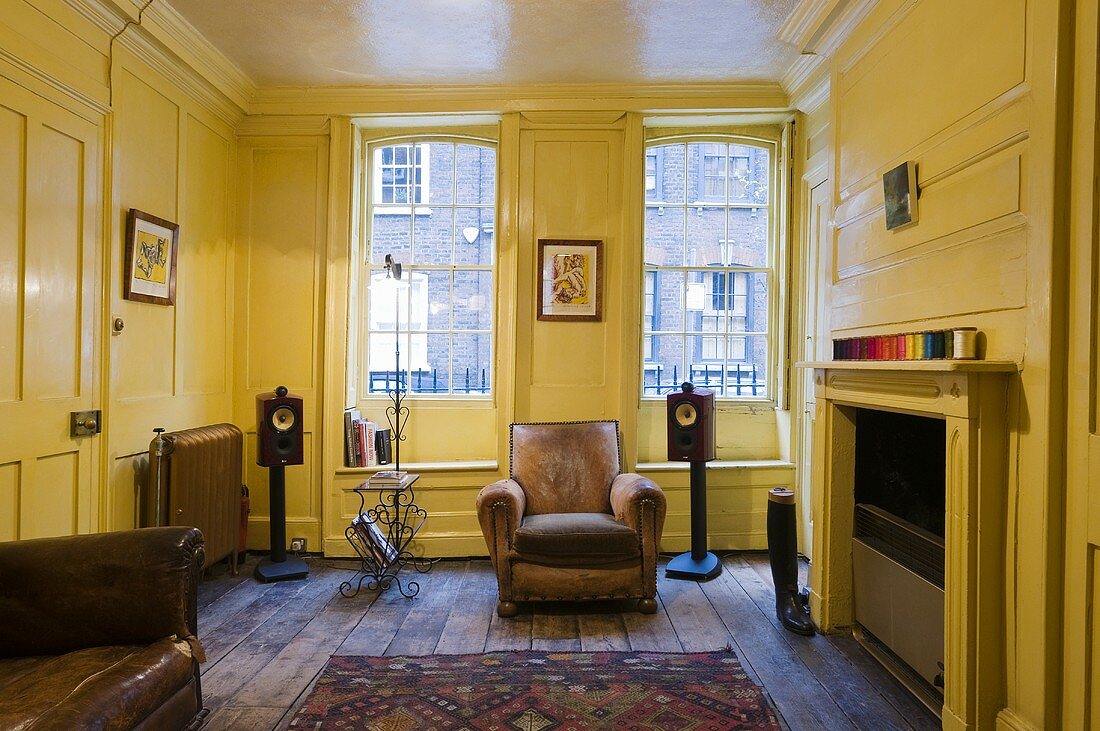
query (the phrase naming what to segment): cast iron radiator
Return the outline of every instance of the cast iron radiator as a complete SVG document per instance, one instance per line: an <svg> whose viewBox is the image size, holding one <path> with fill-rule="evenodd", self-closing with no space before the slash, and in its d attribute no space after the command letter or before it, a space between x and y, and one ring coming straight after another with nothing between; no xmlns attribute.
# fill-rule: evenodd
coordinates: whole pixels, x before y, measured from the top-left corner
<svg viewBox="0 0 1100 731"><path fill-rule="evenodd" d="M237 573L237 555L243 460L243 433L234 424L222 423L158 435L150 444L149 461L150 489L145 502L144 525L194 526L201 530L205 538L206 567L230 555L233 574Z"/></svg>

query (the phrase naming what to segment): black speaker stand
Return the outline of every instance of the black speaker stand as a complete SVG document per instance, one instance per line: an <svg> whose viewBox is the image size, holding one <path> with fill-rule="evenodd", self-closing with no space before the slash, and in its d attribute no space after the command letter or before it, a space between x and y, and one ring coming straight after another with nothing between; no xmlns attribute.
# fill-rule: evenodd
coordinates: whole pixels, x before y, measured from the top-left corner
<svg viewBox="0 0 1100 731"><path fill-rule="evenodd" d="M706 476L706 461L691 461L690 467L691 551L676 556L666 565L666 578L699 581L707 581L716 577L721 573L722 565L717 556L707 550Z"/></svg>
<svg viewBox="0 0 1100 731"><path fill-rule="evenodd" d="M305 578L309 572L308 566L302 559L294 557L287 558L286 551L285 496L285 465L276 465L269 468L270 515L269 520L271 547L269 558L262 560L255 570L254 575L258 581L267 582Z"/></svg>

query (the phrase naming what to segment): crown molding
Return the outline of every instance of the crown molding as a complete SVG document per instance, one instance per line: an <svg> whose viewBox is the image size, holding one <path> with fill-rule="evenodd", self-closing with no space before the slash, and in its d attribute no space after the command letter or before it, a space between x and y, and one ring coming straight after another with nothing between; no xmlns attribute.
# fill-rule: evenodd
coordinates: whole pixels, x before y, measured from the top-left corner
<svg viewBox="0 0 1100 731"><path fill-rule="evenodd" d="M202 76L228 97L243 111L256 90L256 85L248 75L212 44L172 6L161 0L156 0L146 12L144 18L152 21L170 40L173 51L182 58L186 55L186 62Z"/></svg>
<svg viewBox="0 0 1100 731"><path fill-rule="evenodd" d="M780 28L777 34L778 39L795 46L803 51L807 42L837 6L847 0L802 0L797 5Z"/></svg>
<svg viewBox="0 0 1100 731"><path fill-rule="evenodd" d="M878 2L878 0L802 0L779 30L777 37L781 40L792 44L802 53L829 57L837 49Z"/></svg>
<svg viewBox="0 0 1100 731"><path fill-rule="evenodd" d="M327 136L330 131L330 117L314 115L280 116L263 116L251 115L243 118L237 127L236 132L237 137L303 136Z"/></svg>
<svg viewBox="0 0 1100 731"><path fill-rule="evenodd" d="M186 94L227 124L234 126L240 120L255 89L252 81L163 0L153 0L147 5L130 0L63 0L67 5L102 31L111 39L115 39L148 65L183 90Z"/></svg>
<svg viewBox="0 0 1100 731"><path fill-rule="evenodd" d="M792 106L798 107L795 100L810 82L812 82L826 64L826 59L820 55L801 55L787 70L781 80L781 84L791 98Z"/></svg>
<svg viewBox="0 0 1100 731"><path fill-rule="evenodd" d="M250 114L302 114L363 115L391 113L427 113L440 111L497 113L536 111L600 111L725 110L786 110L789 105L788 95L777 82L761 83L658 84L646 85L600 84L499 85L324 87L271 87L258 89L249 107Z"/></svg>
<svg viewBox="0 0 1100 731"><path fill-rule="evenodd" d="M143 62L178 88L203 108L231 127L235 127L244 115L244 110L219 89L163 46L154 36L142 30L132 32L129 30L118 37L118 42Z"/></svg>

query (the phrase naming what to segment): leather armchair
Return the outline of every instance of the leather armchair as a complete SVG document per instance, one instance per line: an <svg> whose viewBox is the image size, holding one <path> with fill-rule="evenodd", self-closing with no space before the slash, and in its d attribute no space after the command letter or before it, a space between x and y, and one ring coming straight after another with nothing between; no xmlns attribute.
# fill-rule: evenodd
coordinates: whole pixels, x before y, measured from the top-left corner
<svg viewBox="0 0 1100 731"><path fill-rule="evenodd" d="M625 599L638 599L638 610L644 613L655 612L657 556L666 510L665 495L655 483L635 473L621 473L621 452L617 421L511 425L510 477L484 487L477 497L477 513L498 580L498 614L504 618L517 614L517 601Z"/></svg>
<svg viewBox="0 0 1100 731"><path fill-rule="evenodd" d="M85 728L124 729L181 729L197 722L202 713L198 663L204 659L197 633L197 587L204 561L203 536L197 529L171 527L0 543L0 714L0 728L68 729Z"/></svg>

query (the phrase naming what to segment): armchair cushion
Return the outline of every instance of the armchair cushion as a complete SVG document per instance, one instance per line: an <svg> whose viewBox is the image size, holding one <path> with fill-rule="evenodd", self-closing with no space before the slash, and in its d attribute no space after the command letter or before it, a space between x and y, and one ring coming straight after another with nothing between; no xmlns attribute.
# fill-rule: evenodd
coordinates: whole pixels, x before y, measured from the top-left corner
<svg viewBox="0 0 1100 731"><path fill-rule="evenodd" d="M639 552L639 541L637 531L619 522L611 514L597 513L552 513L539 515L529 515L524 518L521 526L515 531L514 546L517 553L550 556L590 557L624 559L636 557Z"/></svg>

